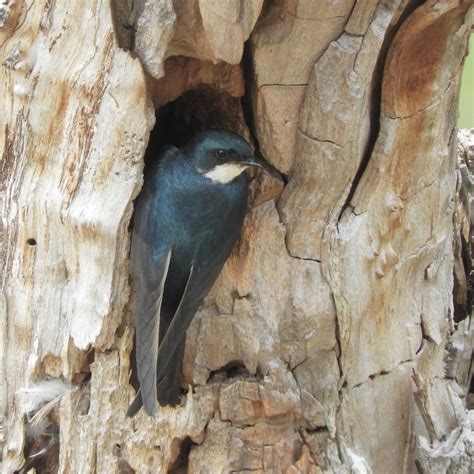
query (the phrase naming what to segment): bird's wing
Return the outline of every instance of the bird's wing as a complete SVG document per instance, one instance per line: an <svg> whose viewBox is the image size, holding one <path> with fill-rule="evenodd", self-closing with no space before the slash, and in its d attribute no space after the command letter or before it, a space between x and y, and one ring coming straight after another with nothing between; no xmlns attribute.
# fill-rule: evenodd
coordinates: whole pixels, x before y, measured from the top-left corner
<svg viewBox="0 0 474 474"><path fill-rule="evenodd" d="M137 370L138 379L140 384L141 398L147 414L154 414L156 409L157 392L156 391L156 378L158 347L160 311L163 294L164 285L169 265L172 250L168 250L167 252L161 255L156 270L160 270L161 276L152 285L152 280L148 280L144 291L138 291L141 295L139 310L136 326L136 348Z"/></svg>
<svg viewBox="0 0 474 474"><path fill-rule="evenodd" d="M164 286L171 256L171 249L163 242L161 246L151 245L147 237L150 231L150 209L151 203L146 192L141 195L136 204L131 250L131 270L136 280L137 285L136 308L136 358L137 374L140 385L141 398L147 414L155 413L157 396L156 387L156 370L158 347L160 312Z"/></svg>
<svg viewBox="0 0 474 474"><path fill-rule="evenodd" d="M192 261L191 270L180 303L170 324L160 343L158 350L157 375L157 381L159 385L165 383L166 370L171 358L175 356L177 349L182 341L196 311L204 298L211 289L231 251L239 235L246 209L247 195L243 193L241 205L234 216L234 225L214 229L196 251L195 256Z"/></svg>
<svg viewBox="0 0 474 474"><path fill-rule="evenodd" d="M157 382L160 384L164 382L163 377L166 369L171 359L175 354L180 343L183 339L197 309L204 298L210 290L213 284L220 272L225 261L225 258L211 264L202 264L197 257L193 262L187 283L182 298L171 323L160 344L158 350L157 373Z"/></svg>

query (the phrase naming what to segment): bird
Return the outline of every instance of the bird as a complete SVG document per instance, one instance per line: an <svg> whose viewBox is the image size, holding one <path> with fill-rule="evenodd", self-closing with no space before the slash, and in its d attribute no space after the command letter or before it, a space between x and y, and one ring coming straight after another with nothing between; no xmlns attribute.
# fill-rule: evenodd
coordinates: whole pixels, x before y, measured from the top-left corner
<svg viewBox="0 0 474 474"><path fill-rule="evenodd" d="M248 193L248 178L244 172L248 168L265 168L256 158L250 144L239 135L227 130L211 130L197 133L182 147L167 146L145 175L143 188L136 201L131 242L130 262L131 274L136 286L135 335L135 366L139 389L126 414L132 418L143 406L147 415L156 416L158 402L160 406L178 405L181 389L181 371L186 332L199 306L213 285L239 237L247 209Z"/></svg>

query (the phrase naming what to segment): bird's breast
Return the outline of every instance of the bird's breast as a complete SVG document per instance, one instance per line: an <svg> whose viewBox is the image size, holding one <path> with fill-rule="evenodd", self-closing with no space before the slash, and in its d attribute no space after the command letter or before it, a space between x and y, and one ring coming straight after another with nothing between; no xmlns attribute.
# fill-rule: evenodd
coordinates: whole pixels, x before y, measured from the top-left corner
<svg viewBox="0 0 474 474"><path fill-rule="evenodd" d="M232 238L240 232L247 205L247 183L245 177L239 178L230 183L224 184L215 184L204 178L194 180L188 178L182 180L174 186L170 183L166 183L154 200L155 210L155 231L171 241L174 247L179 246L181 252L187 253L187 249L191 249L204 245L219 245L220 241Z"/></svg>

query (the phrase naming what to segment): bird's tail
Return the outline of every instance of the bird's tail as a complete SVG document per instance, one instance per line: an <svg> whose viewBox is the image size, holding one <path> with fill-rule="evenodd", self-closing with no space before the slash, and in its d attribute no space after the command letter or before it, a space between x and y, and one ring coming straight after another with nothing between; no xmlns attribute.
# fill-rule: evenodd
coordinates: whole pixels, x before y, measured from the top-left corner
<svg viewBox="0 0 474 474"><path fill-rule="evenodd" d="M141 395L140 387L137 374L136 353L134 346L130 355L132 369L131 372L130 383L137 392L136 396L128 408L126 416L131 417L135 416L136 414L143 405Z"/></svg>
<svg viewBox="0 0 474 474"><path fill-rule="evenodd" d="M129 407L126 414L127 417L134 417L143 405L140 390L139 390L136 395Z"/></svg>
<svg viewBox="0 0 474 474"><path fill-rule="evenodd" d="M177 348L175 353L171 359L168 365L165 369L162 374L157 374L157 398L160 406L164 406L169 405L174 406L178 404L181 390L181 380L182 362L184 354L185 341L184 338ZM140 390L138 390L136 396L130 405L127 411L127 417L134 417L139 411L143 404Z"/></svg>
<svg viewBox="0 0 474 474"><path fill-rule="evenodd" d="M162 374L157 374L157 396L158 402L161 406L170 405L174 406L178 404L181 390L181 381L182 363L184 354L185 342L185 338L183 338L166 368L164 370Z"/></svg>

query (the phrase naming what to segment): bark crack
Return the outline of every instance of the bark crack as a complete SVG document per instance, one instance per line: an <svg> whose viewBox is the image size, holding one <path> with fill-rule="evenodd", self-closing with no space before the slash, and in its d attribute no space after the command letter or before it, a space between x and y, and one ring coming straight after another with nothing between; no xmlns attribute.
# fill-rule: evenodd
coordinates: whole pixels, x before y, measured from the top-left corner
<svg viewBox="0 0 474 474"><path fill-rule="evenodd" d="M319 259L314 258L302 257L294 255L291 253L285 239L285 245L289 256L292 258L300 260L313 262L320 263L321 263L321 260Z"/></svg>
<svg viewBox="0 0 474 474"><path fill-rule="evenodd" d="M287 15L288 14L296 19L304 21L310 21L321 22L330 21L342 18L349 18L351 14L347 15L337 15L332 17L318 18L303 17L297 16L297 14L293 12L289 11L287 11ZM355 1L354 4L356 3Z"/></svg>
<svg viewBox="0 0 474 474"><path fill-rule="evenodd" d="M316 466L320 466L320 463L319 463L315 453L314 452L314 448L308 442L306 438L306 435L312 433L329 433L328 429L325 427L321 427L323 428L318 428L310 430L311 429L298 429L298 434L299 434L302 441L302 444L306 446L312 460L315 464Z"/></svg>
<svg viewBox="0 0 474 474"><path fill-rule="evenodd" d="M302 135L310 140L315 141L322 143L327 143L335 146L339 148L343 148L347 145L353 142L351 141L346 142L348 143L340 144L330 140L325 140L315 137L309 135L309 134L302 130L300 126L297 128L298 132L302 134Z"/></svg>
<svg viewBox="0 0 474 474"><path fill-rule="evenodd" d="M258 158L263 159L267 166L280 176L285 187L288 181L284 175L272 165L266 161L261 149L256 130L255 119L253 112L252 87L254 85L253 78L253 70L250 43L248 40L244 45L244 51L242 59L242 65L245 87L245 93L241 100L242 111L245 125L250 134L251 140L255 148L255 154ZM284 85L289 87L300 86L298 83L294 85ZM264 83L259 89L264 86L268 85ZM279 84L268 84L269 85L281 85Z"/></svg>
<svg viewBox="0 0 474 474"><path fill-rule="evenodd" d="M368 375L368 377L364 380L354 385L350 386L347 387L347 390L352 390L359 387L376 378L381 376L385 376L391 374L393 371L406 364L412 363L416 360L413 358L410 358L403 360L396 364L396 366L388 370L384 369L380 370L379 372Z"/></svg>
<svg viewBox="0 0 474 474"><path fill-rule="evenodd" d="M382 94L382 86L384 69L390 47L396 34L414 7L413 3L404 9L398 21L392 28L388 26L382 43L372 76L370 97L369 114L370 120L369 131L369 135L366 147L363 153L350 187L349 192L342 206L337 218L337 222L339 223L345 210L349 207L353 198L357 188L367 167L374 150L380 130L380 125Z"/></svg>

